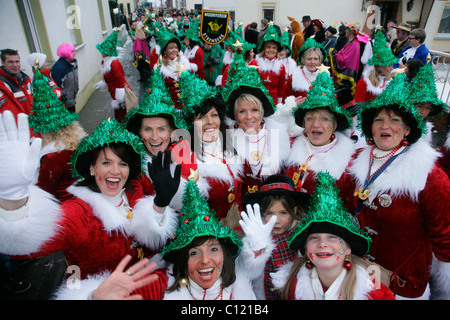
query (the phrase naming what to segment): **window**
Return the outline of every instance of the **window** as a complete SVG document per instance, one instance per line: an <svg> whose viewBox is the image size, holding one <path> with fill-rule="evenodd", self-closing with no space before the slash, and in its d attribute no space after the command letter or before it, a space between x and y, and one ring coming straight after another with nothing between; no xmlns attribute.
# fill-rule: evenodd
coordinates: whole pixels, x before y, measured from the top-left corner
<svg viewBox="0 0 450 320"><path fill-rule="evenodd" d="M443 12L441 20L439 25L438 32L439 33L445 33L450 34L450 7L445 7Z"/></svg>

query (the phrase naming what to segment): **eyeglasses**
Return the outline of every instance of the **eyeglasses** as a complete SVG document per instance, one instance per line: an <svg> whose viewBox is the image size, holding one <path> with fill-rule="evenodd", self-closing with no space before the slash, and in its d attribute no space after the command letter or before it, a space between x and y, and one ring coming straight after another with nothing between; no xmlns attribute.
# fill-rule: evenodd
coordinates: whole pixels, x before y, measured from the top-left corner
<svg viewBox="0 0 450 320"><path fill-rule="evenodd" d="M409 37L410 40L414 40L418 38L413 37Z"/></svg>

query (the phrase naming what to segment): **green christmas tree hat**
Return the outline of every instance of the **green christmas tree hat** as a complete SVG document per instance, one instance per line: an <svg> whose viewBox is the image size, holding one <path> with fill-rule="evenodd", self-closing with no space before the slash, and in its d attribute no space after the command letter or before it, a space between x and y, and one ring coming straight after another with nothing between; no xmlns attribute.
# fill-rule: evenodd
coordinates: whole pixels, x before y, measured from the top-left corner
<svg viewBox="0 0 450 320"><path fill-rule="evenodd" d="M262 80L256 68L246 66L242 53L241 54L242 49L238 49L233 57L233 61L229 68L227 81L222 90L222 93L227 106L227 115L230 119L235 120L234 111L234 106L235 102L241 95L246 93L255 96L261 101L264 111L264 117L267 117L271 115L275 112L276 108L273 103L273 99L270 95Z"/></svg>
<svg viewBox="0 0 450 320"><path fill-rule="evenodd" d="M288 49L291 55L292 53L292 49L290 44L290 40L288 28L285 28L285 29L281 36L280 41L282 46L282 50L284 49Z"/></svg>
<svg viewBox="0 0 450 320"><path fill-rule="evenodd" d="M307 95L305 102L298 106L293 112L297 126L303 126L304 117L307 112L318 108L326 108L334 114L337 120L337 131L343 131L351 126L351 117L348 111L340 106L337 99L337 96L332 78L328 72L320 72Z"/></svg>
<svg viewBox="0 0 450 320"><path fill-rule="evenodd" d="M278 46L278 51L281 51L282 45L280 37L276 28L274 27L273 22L270 22L266 33L262 39L261 42L258 47L258 52L262 52L264 48L266 42L272 41L276 43Z"/></svg>
<svg viewBox="0 0 450 320"><path fill-rule="evenodd" d="M186 31L185 36L186 37L191 40L197 42L201 43L200 34L200 20L198 19L194 20L196 21L191 22L189 29Z"/></svg>
<svg viewBox="0 0 450 320"><path fill-rule="evenodd" d="M47 80L41 72L37 68L33 80L33 104L29 118L29 124L35 133L45 133L56 132L61 128L70 124L79 119L77 112L70 112L66 109L61 101L57 97L48 84Z"/></svg>
<svg viewBox="0 0 450 320"><path fill-rule="evenodd" d="M409 95L409 87L407 83L406 74L400 73L394 79L390 81L385 90L373 100L363 106L358 113L358 118L359 126L366 139L372 139L372 125L375 114L382 108L388 106L401 114L402 118L410 128L412 132L407 136L407 140L410 144L416 142L426 131L426 123L420 116L413 104L411 102Z"/></svg>
<svg viewBox="0 0 450 320"><path fill-rule="evenodd" d="M241 54L246 55L244 54L257 46L248 42L244 40L244 32L242 28L243 24L243 22L239 22L238 28L234 31L230 31L229 34L230 35L228 39L224 41L224 44L230 47L234 47L232 46L238 41L243 44L243 50Z"/></svg>
<svg viewBox="0 0 450 320"><path fill-rule="evenodd" d="M174 124L177 129L187 129L187 125L181 115L179 110L177 110L173 102L166 86L161 73L158 68L152 76L151 86L147 88L141 98L140 104L129 111L123 121L127 129L137 135L139 135L139 130L142 118L158 116L172 119Z"/></svg>
<svg viewBox="0 0 450 320"><path fill-rule="evenodd" d="M197 108L202 105L203 102L216 96L220 93L217 88L211 86L204 80L199 78L195 73L187 72L182 72L179 83L180 85L180 100L182 108L182 114L184 119L189 126L194 125L191 121L193 113L194 115Z"/></svg>
<svg viewBox="0 0 450 320"><path fill-rule="evenodd" d="M397 57L393 54L387 42L387 40L382 31L379 28L376 33L374 38L373 51L373 56L366 62L370 65L379 66L389 66L394 64L399 61Z"/></svg>
<svg viewBox="0 0 450 320"><path fill-rule="evenodd" d="M434 74L431 63L427 63L427 64L421 67L416 75L413 79L410 84L410 97L411 103L415 105L419 103L430 103L433 108L428 116L429 117L435 117L441 115L445 110L447 106L443 101L438 98L438 94L435 83Z"/></svg>
<svg viewBox="0 0 450 320"><path fill-rule="evenodd" d="M335 181L329 173L321 171L318 175L316 188L311 196L309 207L305 216L297 228L292 233L289 243L289 247L293 250L299 250L304 256L306 242L309 235L313 233L329 233L337 236L341 238L350 246L352 253L363 258L369 251L372 240L367 234L361 230L357 220L352 217L347 210L339 194L339 189L334 185Z"/></svg>
<svg viewBox="0 0 450 320"><path fill-rule="evenodd" d="M97 44L96 47L99 52L104 55L109 56L118 56L117 47L118 36L118 32L115 28L112 32L101 44Z"/></svg>
<svg viewBox="0 0 450 320"><path fill-rule="evenodd" d="M319 43L313 38L308 38L302 45L298 51L297 56L297 61L300 66L301 64L301 59L306 50L310 48L316 47L320 49L323 55L324 62L327 57L327 54L325 49L323 45Z"/></svg>
<svg viewBox="0 0 450 320"><path fill-rule="evenodd" d="M132 165L130 162L130 171L129 180L137 178L141 173L141 169L145 163L144 159L145 147L138 136L126 130L123 124L114 119L108 119L99 124L90 135L82 139L71 158L71 163L73 171L73 176L78 179L86 179L90 174L90 166L92 162L93 152L95 150L109 145L115 143L123 143L131 150L127 153L133 158Z"/></svg>
<svg viewBox="0 0 450 320"><path fill-rule="evenodd" d="M221 225L213 210L211 210L207 201L201 194L196 183L195 179L188 179L183 196L183 206L179 218L179 226L177 230L175 238L162 249L162 259L168 262L174 262L182 249L189 245L195 238L206 236L214 237L226 247L234 257L237 257L242 246L242 242L231 228Z"/></svg>
<svg viewBox="0 0 450 320"><path fill-rule="evenodd" d="M156 36L158 40L158 45L160 46L161 50L161 54L163 53L167 45L171 42L175 42L177 45L179 50L181 50L181 43L177 36L173 33L168 30L164 25L159 24L158 26L158 23L155 29L156 31Z"/></svg>

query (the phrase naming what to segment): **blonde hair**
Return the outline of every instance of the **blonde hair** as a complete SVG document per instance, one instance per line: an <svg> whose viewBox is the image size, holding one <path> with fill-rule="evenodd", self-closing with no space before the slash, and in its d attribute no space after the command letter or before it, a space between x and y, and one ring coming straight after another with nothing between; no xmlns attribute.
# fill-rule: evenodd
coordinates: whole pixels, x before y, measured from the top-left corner
<svg viewBox="0 0 450 320"><path fill-rule="evenodd" d="M61 128L55 132L45 133L41 133L42 141L42 148L52 142L54 142L57 150L60 151L65 147L66 150L74 151L77 147L82 138L88 134L85 131L80 125L78 121L75 121L70 124Z"/></svg>
<svg viewBox="0 0 450 320"><path fill-rule="evenodd" d="M363 262L362 258L359 257L352 254L346 256L352 265L352 266L348 271L345 279L342 286L340 300L354 300L356 289L357 282L356 273L356 266L361 266L365 268L366 265ZM304 265L308 259L306 255L297 259L291 269L281 295L282 299L289 299L290 288L300 269Z"/></svg>
<svg viewBox="0 0 450 320"><path fill-rule="evenodd" d="M162 57L162 62L165 66L169 65L170 61L170 60L165 54ZM166 46L164 54L166 53L169 48L170 47L174 45L175 46L178 48L177 44L175 42L171 42ZM181 57L179 52L178 51L177 57L177 61L180 61Z"/></svg>
<svg viewBox="0 0 450 320"><path fill-rule="evenodd" d="M376 65L373 70L369 73L368 78L371 83L376 87L378 87L380 83L379 74L379 72ZM385 80L388 81L392 80L391 79L391 75L389 74L385 76Z"/></svg>
<svg viewBox="0 0 450 320"><path fill-rule="evenodd" d="M241 94L236 100L234 104L234 109L233 109L235 117L236 116L238 105L241 101L245 101L251 103L255 105L259 108L260 112L263 112L264 110L261 102L258 98L253 95L247 93Z"/></svg>

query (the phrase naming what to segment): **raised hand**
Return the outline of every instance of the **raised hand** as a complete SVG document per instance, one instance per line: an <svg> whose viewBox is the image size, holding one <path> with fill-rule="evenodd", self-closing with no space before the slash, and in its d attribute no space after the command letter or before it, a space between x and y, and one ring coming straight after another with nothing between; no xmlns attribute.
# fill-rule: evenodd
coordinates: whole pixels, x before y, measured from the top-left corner
<svg viewBox="0 0 450 320"><path fill-rule="evenodd" d="M275 224L277 220L276 216L274 216L265 224L262 220L260 212L260 208L259 204L253 204L253 209L251 205L247 205L246 208L247 213L243 211L241 213L242 220L239 221L239 225L240 224L250 244L250 248L254 251L260 250L265 248L269 244L271 240L271 233Z"/></svg>

